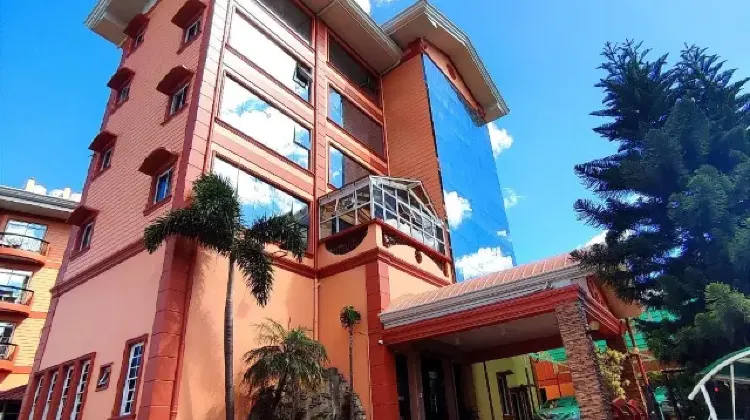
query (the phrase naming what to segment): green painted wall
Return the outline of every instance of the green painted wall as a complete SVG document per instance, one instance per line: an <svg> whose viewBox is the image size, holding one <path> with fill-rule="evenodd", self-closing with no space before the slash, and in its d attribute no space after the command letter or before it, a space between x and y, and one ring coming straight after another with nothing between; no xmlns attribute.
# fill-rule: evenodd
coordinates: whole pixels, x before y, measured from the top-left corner
<svg viewBox="0 0 750 420"><path fill-rule="evenodd" d="M524 385L534 386L534 381L532 367L527 355L503 359L500 359L472 365L472 371L474 384L476 407L479 412L481 420L501 420L503 409L498 388L497 373L509 371L514 373L507 376L508 388ZM535 386L531 393L533 401L532 405L535 410L538 406L537 393ZM494 419L490 405L490 395L494 412ZM487 387L487 382L485 378L489 378L489 393ZM487 368L485 377L485 365Z"/></svg>

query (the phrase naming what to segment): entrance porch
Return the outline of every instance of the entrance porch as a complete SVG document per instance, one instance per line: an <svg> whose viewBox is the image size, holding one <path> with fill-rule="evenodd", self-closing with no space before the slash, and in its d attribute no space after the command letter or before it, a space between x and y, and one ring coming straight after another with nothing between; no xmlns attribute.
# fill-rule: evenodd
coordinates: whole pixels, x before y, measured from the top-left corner
<svg viewBox="0 0 750 420"><path fill-rule="evenodd" d="M392 376L393 383L372 384L371 395L375 419L454 420L472 418L470 412L475 409L482 420L530 420L542 398L527 354L562 347L566 350L575 395L580 409L580 419L612 419L611 399L607 394L597 360L594 340L606 339L617 348L625 328L610 309L595 279L581 270L567 255L563 255L424 293L404 296L393 301L379 316L384 329L369 337L382 347L382 357L393 362L378 364L380 369L393 365L393 372L381 372L381 376Z"/></svg>

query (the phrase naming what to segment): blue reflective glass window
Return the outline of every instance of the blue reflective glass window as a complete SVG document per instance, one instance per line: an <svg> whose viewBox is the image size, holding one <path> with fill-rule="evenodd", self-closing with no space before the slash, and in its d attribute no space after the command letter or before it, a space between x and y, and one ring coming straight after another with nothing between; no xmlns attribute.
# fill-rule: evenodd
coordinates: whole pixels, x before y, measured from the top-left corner
<svg viewBox="0 0 750 420"><path fill-rule="evenodd" d="M167 198L170 194L171 188L172 170L171 168L165 172L158 177L156 181L155 191L154 196L154 203L159 202Z"/></svg>
<svg viewBox="0 0 750 420"><path fill-rule="evenodd" d="M357 162L343 153L332 145L329 149L329 183L336 188L340 188L345 185L366 176L372 175L372 173Z"/></svg>
<svg viewBox="0 0 750 420"><path fill-rule="evenodd" d="M329 36L329 60L333 67L346 77L350 82L356 86L371 100L377 104L380 105L379 86L379 77L372 73L346 50L335 38Z"/></svg>
<svg viewBox="0 0 750 420"><path fill-rule="evenodd" d="M382 127L376 122L350 101L333 88L329 88L329 101L328 118L342 128L349 134L369 148L378 154L382 156L384 152L383 137Z"/></svg>
<svg viewBox="0 0 750 420"><path fill-rule="evenodd" d="M233 164L215 157L213 164L213 172L229 180L232 185L236 188L238 197L241 203L241 213L244 225L250 226L260 218L291 213L303 227L306 239L309 222L309 207L307 203L276 187L246 172Z"/></svg>
<svg viewBox="0 0 750 420"><path fill-rule="evenodd" d="M300 166L306 169L309 168L309 155L311 144L310 131L283 113L231 78L226 78L222 95L219 116L222 120L263 145Z"/></svg>
<svg viewBox="0 0 750 420"><path fill-rule="evenodd" d="M241 15L235 15L232 24L230 35L230 45L272 77L307 101L310 99L311 71L309 67L301 63L255 26L249 22Z"/></svg>
<svg viewBox="0 0 750 420"><path fill-rule="evenodd" d="M291 0L258 0L267 8L297 34L310 45L312 38L312 20L310 16L302 10Z"/></svg>

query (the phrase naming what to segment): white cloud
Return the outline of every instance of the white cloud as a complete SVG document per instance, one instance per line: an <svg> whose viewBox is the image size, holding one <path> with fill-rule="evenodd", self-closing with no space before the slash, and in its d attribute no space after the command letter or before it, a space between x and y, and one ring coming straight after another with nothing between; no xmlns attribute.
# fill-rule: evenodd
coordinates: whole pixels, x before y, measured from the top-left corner
<svg viewBox="0 0 750 420"><path fill-rule="evenodd" d="M456 268L461 271L465 279L467 279L490 273L501 271L513 267L512 257L503 255L502 249L498 247L493 248L481 248L473 254L464 255L456 260Z"/></svg>
<svg viewBox="0 0 750 420"><path fill-rule="evenodd" d="M446 211L447 216L450 228L455 229L461 224L464 219L470 217L472 211L470 202L466 198L462 197L455 191L450 192L444 191L444 195Z"/></svg>
<svg viewBox="0 0 750 420"><path fill-rule="evenodd" d="M592 246L596 244L602 244L605 242L605 238L607 233L607 231L603 231L591 238L584 246L584 247L588 247Z"/></svg>
<svg viewBox="0 0 750 420"><path fill-rule="evenodd" d="M508 149L512 146L513 142L513 137L509 134L507 130L503 128L499 128L493 121L487 125L489 133L494 158L496 158L504 151Z"/></svg>
<svg viewBox="0 0 750 420"><path fill-rule="evenodd" d="M371 10L371 5L370 0L355 0L356 3L368 14L370 14Z"/></svg>
<svg viewBox="0 0 750 420"><path fill-rule="evenodd" d="M499 230L498 232L497 230L497 235L500 237L508 237L508 231L506 230Z"/></svg>
<svg viewBox="0 0 750 420"><path fill-rule="evenodd" d="M502 192L503 194L503 202L506 209L513 207L519 203L519 201L525 197L518 195L516 191L510 188L503 188Z"/></svg>

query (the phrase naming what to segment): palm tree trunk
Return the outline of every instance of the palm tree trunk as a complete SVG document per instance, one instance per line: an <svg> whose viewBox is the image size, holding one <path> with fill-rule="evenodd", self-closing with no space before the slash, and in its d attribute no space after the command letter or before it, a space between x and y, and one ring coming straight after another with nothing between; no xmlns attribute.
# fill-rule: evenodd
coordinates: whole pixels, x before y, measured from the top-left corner
<svg viewBox="0 0 750 420"><path fill-rule="evenodd" d="M354 420L354 399L353 366L353 331L351 328L349 331L349 372L350 392L349 403L350 405L349 410L350 420Z"/></svg>
<svg viewBox="0 0 750 420"><path fill-rule="evenodd" d="M288 373L285 371L283 375L278 382L270 412L268 415L268 419L272 419L277 409L280 402L285 385L288 378Z"/></svg>
<svg viewBox="0 0 750 420"><path fill-rule="evenodd" d="M229 267L225 305L224 322L224 348L225 380L225 394L226 420L234 420L234 405L233 382L233 287L235 258L230 253L229 262Z"/></svg>

